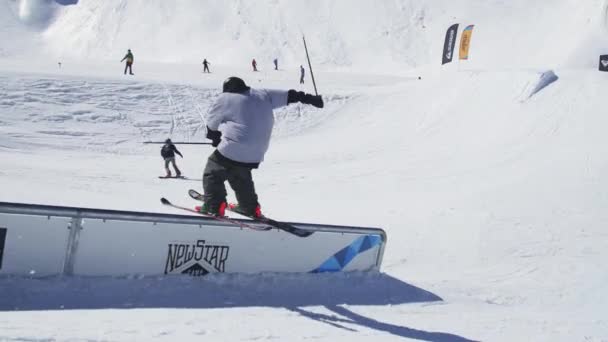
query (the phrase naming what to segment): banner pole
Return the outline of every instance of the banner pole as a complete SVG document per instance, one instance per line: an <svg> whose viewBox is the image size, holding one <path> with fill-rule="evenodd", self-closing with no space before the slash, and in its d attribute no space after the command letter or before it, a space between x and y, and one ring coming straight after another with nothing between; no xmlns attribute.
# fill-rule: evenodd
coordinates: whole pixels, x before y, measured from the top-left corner
<svg viewBox="0 0 608 342"><path fill-rule="evenodd" d="M303 41L305 49L307 59L313 85L315 91L315 95L318 95L317 89L313 72L310 60L304 35L303 36Z"/></svg>

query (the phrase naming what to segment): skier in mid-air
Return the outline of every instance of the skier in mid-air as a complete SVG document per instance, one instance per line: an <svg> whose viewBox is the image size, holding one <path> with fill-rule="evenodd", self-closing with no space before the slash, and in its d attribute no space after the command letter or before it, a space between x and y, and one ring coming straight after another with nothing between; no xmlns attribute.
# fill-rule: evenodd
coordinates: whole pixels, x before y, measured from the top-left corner
<svg viewBox="0 0 608 342"><path fill-rule="evenodd" d="M128 68L130 76L131 75L134 75L132 71L132 65L134 61L134 57L130 49L128 49L128 51L121 61L121 62L126 60L126 62L124 72L125 76Z"/></svg>
<svg viewBox="0 0 608 342"><path fill-rule="evenodd" d="M203 173L204 204L196 209L200 212L217 216L224 216L227 205L225 181L227 181L235 193L238 204L230 207L232 210L251 217L263 217L252 177L252 169L258 168L268 148L274 123L273 110L297 102L312 105L322 109L324 105L322 97L291 90L252 89L239 77L230 77L223 84L223 91L210 108L207 118L207 136L217 148L209 157Z"/></svg>
<svg viewBox="0 0 608 342"><path fill-rule="evenodd" d="M168 164L172 164L176 174L176 178L181 177L181 172L177 166L175 160L175 154L177 154L183 158L183 156L177 149L170 139L166 139L164 144L161 149L161 155L164 160L165 169L166 173L166 176L160 178L168 178L172 177L171 171Z"/></svg>

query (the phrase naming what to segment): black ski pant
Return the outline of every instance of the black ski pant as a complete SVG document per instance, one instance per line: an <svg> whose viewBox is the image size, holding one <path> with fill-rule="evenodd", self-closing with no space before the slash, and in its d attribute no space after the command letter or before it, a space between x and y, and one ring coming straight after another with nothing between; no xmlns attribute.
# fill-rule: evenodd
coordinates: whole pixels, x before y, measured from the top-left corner
<svg viewBox="0 0 608 342"><path fill-rule="evenodd" d="M252 178L251 167L236 165L220 160L214 152L208 159L203 175L204 200L210 212L217 212L221 203L226 201L227 192L226 191L225 182L228 181L230 187L234 190L239 206L242 211L253 214L258 204L258 197L255 191L254 183Z"/></svg>
<svg viewBox="0 0 608 342"><path fill-rule="evenodd" d="M127 70L129 70L129 74L133 74L132 71L132 63L126 62L124 72L124 74L127 74Z"/></svg>
<svg viewBox="0 0 608 342"><path fill-rule="evenodd" d="M169 167L170 163L173 167L178 177L181 175L181 171L179 169L176 164L175 157L167 157L169 158L164 158L165 169L166 171L166 176L171 176L171 172Z"/></svg>

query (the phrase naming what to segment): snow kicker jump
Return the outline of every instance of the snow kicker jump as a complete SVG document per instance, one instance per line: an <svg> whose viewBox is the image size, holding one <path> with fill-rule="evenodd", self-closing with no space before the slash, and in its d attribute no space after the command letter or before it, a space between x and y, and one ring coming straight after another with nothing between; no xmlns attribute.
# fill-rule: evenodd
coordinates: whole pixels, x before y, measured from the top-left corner
<svg viewBox="0 0 608 342"><path fill-rule="evenodd" d="M222 220L200 216L180 215L0 202L0 274L30 276L67 275L106 276L182 274L200 276L215 272L238 273L279 272L306 273L357 271L379 271L386 242L386 233L380 228L356 227L282 222L290 227L307 232L302 236L276 226L277 221L269 222L233 218Z"/></svg>

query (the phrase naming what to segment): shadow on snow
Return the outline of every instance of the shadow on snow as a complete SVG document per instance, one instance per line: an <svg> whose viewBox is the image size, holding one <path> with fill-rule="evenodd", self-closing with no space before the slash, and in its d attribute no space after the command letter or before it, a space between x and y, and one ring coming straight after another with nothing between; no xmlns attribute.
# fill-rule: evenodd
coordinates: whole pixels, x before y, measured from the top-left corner
<svg viewBox="0 0 608 342"><path fill-rule="evenodd" d="M253 275L216 273L201 277L172 276L136 277L90 277L78 276L66 277L56 276L40 278L5 276L0 277L0 311L23 310L105 309L112 308L221 308L262 306L271 307L329 306L342 304L353 305L381 305L441 301L437 295L401 281L386 274L371 272L350 272L344 273L300 274L270 273Z"/></svg>
<svg viewBox="0 0 608 342"><path fill-rule="evenodd" d="M255 275L218 273L200 277L171 276L151 277L58 277L34 278L7 276L0 277L0 311L142 308L213 308L268 307L285 308L304 317L319 321L347 331L358 331L354 328L358 326L390 333L398 336L428 341L472 341L449 333L423 331L378 321L354 312L344 306L387 305L443 301L437 295L382 273L368 272L352 272L348 273L305 274L259 274ZM318 314L307 307L324 307L336 315Z"/></svg>
<svg viewBox="0 0 608 342"><path fill-rule="evenodd" d="M305 317L322 322L347 331L356 332L356 329L348 326L360 326L375 330L382 331L405 338L415 339L424 341L443 342L473 342L475 341L454 334L439 332L433 332L409 328L404 326L381 322L354 312L346 307L334 305L335 306L325 306L326 309L334 313L336 315L329 315L315 312L297 307L288 309Z"/></svg>

